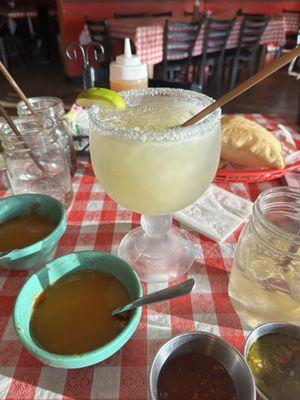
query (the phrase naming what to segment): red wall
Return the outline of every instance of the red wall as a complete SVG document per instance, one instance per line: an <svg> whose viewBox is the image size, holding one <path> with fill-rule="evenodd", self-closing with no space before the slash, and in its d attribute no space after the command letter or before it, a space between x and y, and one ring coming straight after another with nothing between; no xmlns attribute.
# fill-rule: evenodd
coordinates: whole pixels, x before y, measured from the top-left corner
<svg viewBox="0 0 300 400"><path fill-rule="evenodd" d="M183 15L184 10L192 11L193 5L193 0L188 0L142 1L126 1L104 0L91 2L84 0L76 0L73 2L69 0L57 0L58 7L58 11L60 15L60 21L62 41L63 45L72 40L78 40L78 37L83 27L83 20L85 16L96 19L97 18L102 19L113 18L113 13L155 12L172 10L174 16L178 16ZM240 8L247 12L262 12L269 13L280 12L283 8L300 10L300 1L234 1L216 0L206 2L205 8L217 12L233 13ZM66 72L68 76L76 76L80 75L80 67L76 68L66 63Z"/></svg>
<svg viewBox="0 0 300 400"><path fill-rule="evenodd" d="M113 18L114 12L119 13L152 12L159 12L172 10L174 16L182 16L185 9L192 8L188 6L192 1L181 1L177 0L167 1L114 1L109 0L105 1L91 2L86 1L82 2L65 2L62 0L61 24L60 22L61 29L62 43L64 45L70 41L77 40L80 33L83 28L83 19L86 16L92 19L106 19ZM72 65L65 63L65 69L68 76L76 76L80 75L80 67L74 69L74 64Z"/></svg>
<svg viewBox="0 0 300 400"><path fill-rule="evenodd" d="M206 1L206 9L209 9L213 11L219 11L221 12L231 10L237 10L240 8L242 8L244 12L257 12L269 14L280 12L284 9L293 10L300 10L300 1L280 1L276 0L262 1L258 0L254 1L238 1L232 0L228 1L222 0L215 1Z"/></svg>

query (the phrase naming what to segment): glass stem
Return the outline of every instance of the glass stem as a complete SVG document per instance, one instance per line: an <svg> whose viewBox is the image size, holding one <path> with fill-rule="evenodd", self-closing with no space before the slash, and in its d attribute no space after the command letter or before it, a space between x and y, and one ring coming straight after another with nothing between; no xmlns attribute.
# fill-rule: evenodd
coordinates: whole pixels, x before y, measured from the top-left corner
<svg viewBox="0 0 300 400"><path fill-rule="evenodd" d="M153 238L158 238L164 236L170 230L172 222L172 215L152 216L144 215L144 213L141 217L141 226L144 232L149 236Z"/></svg>

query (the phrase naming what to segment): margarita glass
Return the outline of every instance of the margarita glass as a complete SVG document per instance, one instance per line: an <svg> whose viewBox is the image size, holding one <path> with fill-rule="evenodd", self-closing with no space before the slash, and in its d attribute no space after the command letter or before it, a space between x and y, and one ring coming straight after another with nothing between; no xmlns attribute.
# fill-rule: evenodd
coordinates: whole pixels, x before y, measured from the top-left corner
<svg viewBox="0 0 300 400"><path fill-rule="evenodd" d="M220 108L197 124L189 127L176 127L213 102L210 98L202 94L178 89L152 88L125 92L120 93L126 102L126 109L122 111L107 107L92 106L90 110L90 149L93 168L98 181L109 196L125 208L143 214L141 218L141 226L128 233L119 245L118 254L136 269L141 279L148 282L163 281L178 278L190 268L196 255L195 247L180 230L171 228L172 219L171 214L189 205L201 196L211 182L216 172L220 156Z"/></svg>

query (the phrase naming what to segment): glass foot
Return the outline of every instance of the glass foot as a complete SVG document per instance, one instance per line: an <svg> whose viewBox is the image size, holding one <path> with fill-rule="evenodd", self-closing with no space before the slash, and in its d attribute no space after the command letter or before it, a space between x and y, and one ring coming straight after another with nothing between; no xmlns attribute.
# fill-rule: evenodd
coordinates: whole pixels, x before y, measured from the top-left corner
<svg viewBox="0 0 300 400"><path fill-rule="evenodd" d="M195 247L192 243L184 234L177 230L171 228L172 216L151 217L143 215L141 219L141 226L133 230L126 235L121 242L118 249L118 255L132 266L136 271L142 281L149 282L159 282L173 280L178 278L187 272L192 265L196 255L196 251Z"/></svg>

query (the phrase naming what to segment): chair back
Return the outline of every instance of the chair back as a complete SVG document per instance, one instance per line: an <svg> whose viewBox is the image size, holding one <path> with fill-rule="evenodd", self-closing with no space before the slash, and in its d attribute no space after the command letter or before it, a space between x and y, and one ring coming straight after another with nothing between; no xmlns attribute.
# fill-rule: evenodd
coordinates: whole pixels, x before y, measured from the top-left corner
<svg viewBox="0 0 300 400"><path fill-rule="evenodd" d="M298 14L300 17L300 10L293 10L283 9L282 11L283 13Z"/></svg>
<svg viewBox="0 0 300 400"><path fill-rule="evenodd" d="M202 22L202 18L197 21L193 22L181 22L166 20L164 26L163 49L163 61L165 62L168 60L191 59L194 46L200 30Z"/></svg>
<svg viewBox="0 0 300 400"><path fill-rule="evenodd" d="M126 14L124 14L114 13L114 17L115 19L132 18L138 18L145 17L148 15L144 12L140 13Z"/></svg>
<svg viewBox="0 0 300 400"><path fill-rule="evenodd" d="M172 17L172 11L168 11L166 12L150 13L149 16L152 17Z"/></svg>
<svg viewBox="0 0 300 400"><path fill-rule="evenodd" d="M238 51L242 48L246 48L251 51L256 51L259 45L262 36L264 32L268 22L268 16L261 14L252 15L254 14L243 14L243 19L240 30L239 34L238 45Z"/></svg>
<svg viewBox="0 0 300 400"><path fill-rule="evenodd" d="M239 9L236 14L238 16L242 16L252 18L259 18L257 19L261 18L261 19L265 18L265 14L259 13L247 13L242 11L244 10L240 9Z"/></svg>
<svg viewBox="0 0 300 400"><path fill-rule="evenodd" d="M106 64L110 61L112 56L111 49L111 44L108 24L106 20L91 20L87 18L85 18L85 23L89 32L90 36L92 40L99 43L103 46L105 51L105 55L104 64Z"/></svg>
<svg viewBox="0 0 300 400"><path fill-rule="evenodd" d="M205 27L205 31L203 45L202 54L204 55L208 53L219 53L221 57L224 55L226 48L227 41L230 33L233 27L236 18L230 19L222 19L207 18Z"/></svg>
<svg viewBox="0 0 300 400"><path fill-rule="evenodd" d="M107 21L103 20L92 20L85 18L85 22L92 40L98 42L102 44L106 41L109 34L108 24Z"/></svg>
<svg viewBox="0 0 300 400"><path fill-rule="evenodd" d="M4 18L0 16L0 35L3 35L6 27L6 22Z"/></svg>

